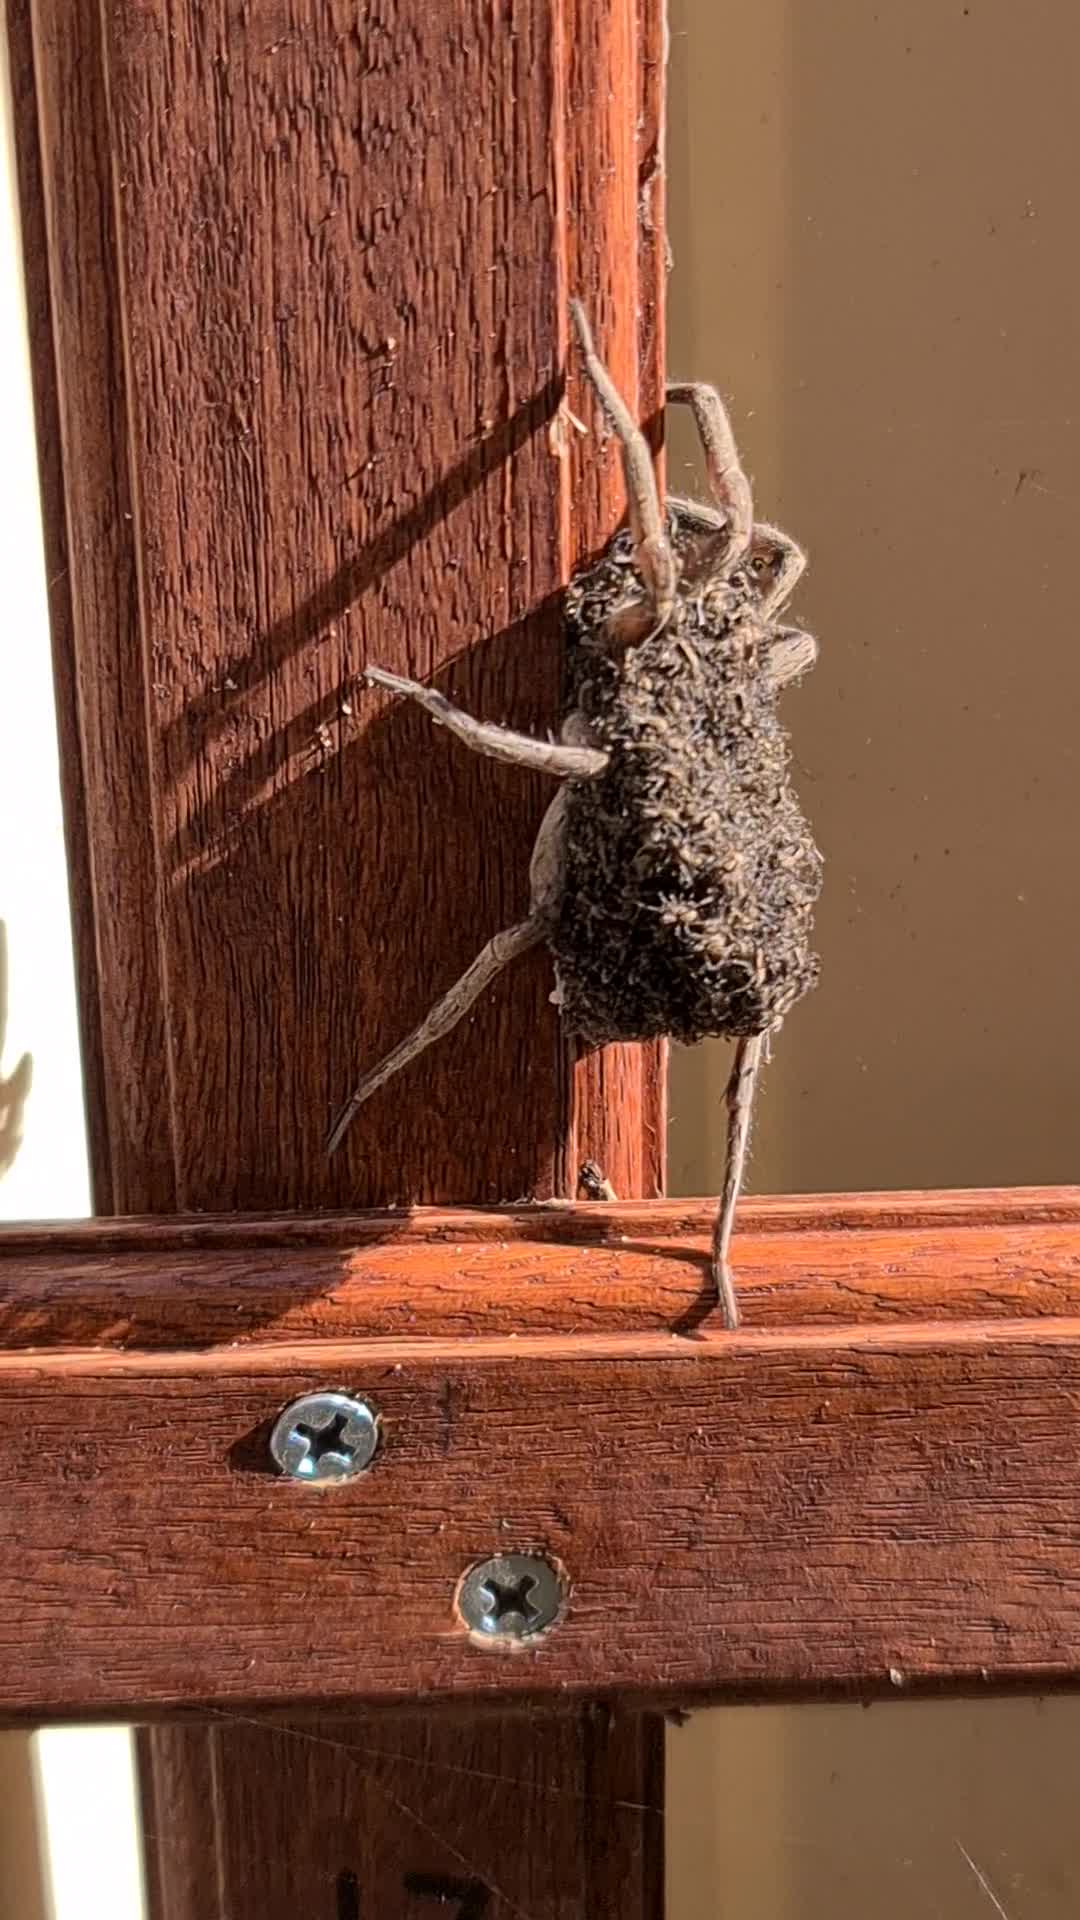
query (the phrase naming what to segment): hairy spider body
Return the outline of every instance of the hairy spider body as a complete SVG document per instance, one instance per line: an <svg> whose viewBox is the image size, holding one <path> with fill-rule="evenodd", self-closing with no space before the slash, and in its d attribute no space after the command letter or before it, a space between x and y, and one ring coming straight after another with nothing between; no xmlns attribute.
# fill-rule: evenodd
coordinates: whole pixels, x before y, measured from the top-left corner
<svg viewBox="0 0 1080 1920"><path fill-rule="evenodd" d="M457 1023L494 977L516 956L545 941L556 960L556 998L566 1027L592 1045L669 1035L690 1042L711 1034L736 1042L728 1093L728 1150L711 1262L717 1297L729 1327L739 1323L729 1249L746 1156L754 1088L767 1037L817 977L808 935L822 864L789 787L787 743L776 713L777 693L814 663L816 643L775 620L806 565L799 547L776 529L753 521L751 493L722 403L712 388L669 387L668 400L692 407L705 451L712 505L675 501L662 509L647 444L598 355L583 310L574 302L572 312L586 374L621 445L628 498L628 526L566 592L570 703L559 743L539 741L472 718L431 688L369 666L368 681L411 698L474 750L555 776L563 782L541 824L530 867L531 903L527 919L496 934L412 1033L361 1079L331 1129L327 1150L336 1149L362 1103ZM609 1192L601 1170L590 1169L589 1191Z"/></svg>
<svg viewBox="0 0 1080 1920"><path fill-rule="evenodd" d="M572 581L566 605L571 703L583 718L589 739L609 752L608 767L594 778L567 787L563 883L549 941L556 960L560 1011L566 1028L593 1045L669 1036L689 1044L708 1036L738 1039L768 1032L817 978L817 962L809 947L812 906L820 885L820 859L788 783L788 744L776 711L777 690L766 672L772 633L756 612L755 577L748 567L729 582L692 581L701 523L693 508L672 501L667 516L668 537L685 581L665 626L613 654L609 633L636 605L630 535L619 534L596 566Z"/></svg>

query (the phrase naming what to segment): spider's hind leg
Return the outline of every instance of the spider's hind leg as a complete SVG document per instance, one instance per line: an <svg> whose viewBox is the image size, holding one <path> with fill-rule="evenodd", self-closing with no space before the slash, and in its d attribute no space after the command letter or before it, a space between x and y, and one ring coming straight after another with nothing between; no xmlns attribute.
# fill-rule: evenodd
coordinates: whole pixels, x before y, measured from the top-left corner
<svg viewBox="0 0 1080 1920"><path fill-rule="evenodd" d="M360 1080L335 1120L326 1142L327 1154L335 1153L360 1107L386 1083L459 1023L483 991L513 960L545 940L562 893L567 789L563 786L550 803L541 823L530 864L530 911L526 920L495 933L462 975L431 1008L419 1025Z"/></svg>
<svg viewBox="0 0 1080 1920"><path fill-rule="evenodd" d="M731 1329L738 1327L740 1317L730 1259L730 1251L736 1206L744 1177L755 1088L766 1045L764 1034L737 1041L733 1066L726 1090L727 1114L727 1143L724 1182L715 1226L712 1261L712 1274L726 1325Z"/></svg>
<svg viewBox="0 0 1080 1920"><path fill-rule="evenodd" d="M482 992L512 960L539 943L544 934L544 922L532 914L525 921L496 933L452 987L437 1001L419 1025L398 1046L361 1079L335 1121L326 1142L326 1153L334 1154L360 1107L383 1085L457 1025Z"/></svg>

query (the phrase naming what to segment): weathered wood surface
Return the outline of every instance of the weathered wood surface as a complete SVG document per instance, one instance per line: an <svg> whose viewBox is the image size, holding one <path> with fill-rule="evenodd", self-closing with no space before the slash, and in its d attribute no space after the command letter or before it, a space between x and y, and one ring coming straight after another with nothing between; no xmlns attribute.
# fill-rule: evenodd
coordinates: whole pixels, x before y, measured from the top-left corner
<svg viewBox="0 0 1080 1920"><path fill-rule="evenodd" d="M599 1706L578 1713L478 1714L470 1721L455 1712L319 1719L288 1725L240 1716L218 1717L205 1742L208 1766L199 1773L190 1766L190 1729L157 1727L144 1797L144 1825L153 1840L149 1890L152 1911L176 1920L291 1913L317 1920L364 1920L365 1915L443 1920L558 1920L582 1911L598 1917L662 1913L663 1749L640 1719ZM289 1844L266 1844L274 1832Z"/></svg>
<svg viewBox="0 0 1080 1920"><path fill-rule="evenodd" d="M354 1701L616 1694L626 1702L1071 1678L1080 1652L1080 1190L1008 1194L796 1199L747 1208L740 1243L750 1311L734 1336L700 1313L710 1213L690 1202L496 1215L433 1213L408 1221L342 1220L286 1221L276 1247L273 1221L110 1222L0 1237L0 1296L19 1339L18 1308L51 1297L54 1319L41 1340L0 1353L1 1600L0 1712L10 1715L202 1704L328 1707ZM468 1564L500 1549L544 1549L568 1567L573 1589L567 1617L546 1639L512 1659L471 1645L452 1611L455 1585ZM384 1423L378 1460L366 1477L326 1491L284 1481L269 1470L267 1431L280 1407L298 1393L329 1384L364 1391ZM86 1299L104 1309L108 1278L118 1280L116 1316L86 1343ZM179 1327L173 1262L187 1263L183 1339L161 1340ZM546 1330L521 1305L531 1288L553 1304ZM164 1305L154 1304L153 1262L164 1276ZM223 1262L222 1302L209 1280Z"/></svg>
<svg viewBox="0 0 1080 1920"><path fill-rule="evenodd" d="M476 1715L470 1723L455 1713L284 1722L220 1717L206 1735L206 1766L200 1775L190 1765L190 1728L158 1727L144 1784L144 1825L155 1840L149 1879L152 1911L192 1920L237 1914L310 1914L316 1920L363 1920L364 1914L478 1920L505 1913L531 1920L561 1920L562 1914L663 1914L663 1746L645 1735L639 1716L619 1716L597 1706L579 1715ZM264 1844L271 1831L289 1837L286 1849Z"/></svg>
<svg viewBox="0 0 1080 1920"><path fill-rule="evenodd" d="M529 848L551 783L471 756L417 713L358 683L369 660L432 680L477 712L543 732L559 713L558 593L572 565L604 540L622 509L617 461L595 432L579 436L562 401L570 291L584 292L622 386L653 420L661 389L660 7L615 1L440 9L405 0L361 26L327 0L247 8L105 7L51 0L34 13L43 202L28 212L54 263L48 288L36 261L39 396L49 501L63 488L69 537L54 587L64 701L76 896L93 898L94 943L82 971L99 1194L108 1210L379 1204L451 1197L495 1201L573 1190L580 1158L596 1155L620 1192L657 1191L662 1161L663 1090L657 1050L618 1049L572 1072L550 1003L550 966L539 956L491 993L468 1025L364 1111L335 1162L322 1154L326 1123L354 1075L402 1033L493 930L523 913ZM27 33L12 0L24 85ZM572 375L574 413L595 420Z"/></svg>
<svg viewBox="0 0 1080 1920"><path fill-rule="evenodd" d="M707 1321L713 1307L707 1269L715 1203L682 1200L500 1211L417 1209L406 1215L237 1216L102 1220L0 1230L0 1347L198 1350L228 1345L391 1338L407 1341L521 1335L620 1335ZM737 1256L746 1332L920 1321L957 1322L1080 1314L1080 1210L1076 1189L779 1197L745 1202L740 1209Z"/></svg>
<svg viewBox="0 0 1080 1920"><path fill-rule="evenodd" d="M558 712L558 593L572 563L605 540L622 508L614 451L560 408L570 291L584 294L629 401L655 426L662 384L661 0L386 1L371 10L333 0L8 1L22 133L22 172L96 1203L106 1213L507 1200L574 1191L579 1161L594 1156L624 1195L657 1192L664 1158L660 1051L621 1049L577 1065L558 1035L544 957L519 965L460 1032L366 1110L335 1163L321 1155L326 1121L356 1072L402 1031L495 927L521 914L529 846L550 786L467 755L412 713L356 685L368 660L430 678L480 714L543 730ZM512 1868L529 1916L656 1912L656 1822L641 1824L631 1886L623 1851L600 1848L597 1811L609 1790L584 1716L578 1736L593 1757L590 1870L552 1899L549 1858L579 1859L583 1806L559 1799L564 1821L518 1864L523 1828L517 1805L482 1837ZM281 1889L320 1869L311 1834L338 1770L309 1758L275 1783L294 1839L266 1830ZM210 1920L217 1908L188 1894L201 1869L176 1826L153 1878L156 1920ZM194 1797L214 1761L217 1855L227 1858L240 1802L228 1801L228 1736L187 1735ZM612 1783L636 1769L641 1730L621 1728L603 1751ZM295 1913L284 1891L246 1907L234 1881L228 1920ZM538 1722L529 1738L538 1782L566 1756ZM472 1782L460 1791L458 1841L468 1851ZM366 1846L395 1846L390 1816ZM594 417L572 376L573 413Z"/></svg>

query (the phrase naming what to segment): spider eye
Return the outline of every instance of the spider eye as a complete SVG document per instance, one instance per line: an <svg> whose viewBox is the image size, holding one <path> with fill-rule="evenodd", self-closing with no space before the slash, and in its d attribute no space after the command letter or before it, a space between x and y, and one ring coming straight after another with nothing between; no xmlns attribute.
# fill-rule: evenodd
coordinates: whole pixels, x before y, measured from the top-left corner
<svg viewBox="0 0 1080 1920"><path fill-rule="evenodd" d="M750 562L750 567L752 572L759 576L769 570L771 566L771 560L767 560L760 555L755 555Z"/></svg>

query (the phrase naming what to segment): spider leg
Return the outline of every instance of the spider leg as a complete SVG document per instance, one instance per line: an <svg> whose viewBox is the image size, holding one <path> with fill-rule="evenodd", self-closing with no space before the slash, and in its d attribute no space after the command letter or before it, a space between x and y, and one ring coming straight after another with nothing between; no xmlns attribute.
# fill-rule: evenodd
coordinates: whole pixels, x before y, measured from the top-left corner
<svg viewBox="0 0 1080 1920"><path fill-rule="evenodd" d="M818 645L813 636L799 629L782 627L775 629L766 644L764 655L764 676L771 687L777 691L799 678L813 667L818 657Z"/></svg>
<svg viewBox="0 0 1080 1920"><path fill-rule="evenodd" d="M728 532L728 540L719 571L719 578L725 578L740 564L749 549L753 528L753 507L750 483L742 467L729 417L721 399L715 389L703 383L669 384L666 395L669 404L686 404L692 411L704 452L711 495L718 508L722 509Z"/></svg>
<svg viewBox="0 0 1080 1920"><path fill-rule="evenodd" d="M739 1312L730 1260L730 1250L736 1207L744 1176L755 1087L765 1047L765 1035L757 1035L737 1041L733 1066L726 1090L728 1119L725 1175L715 1228L712 1261L712 1273L726 1325L732 1330L739 1325Z"/></svg>
<svg viewBox="0 0 1080 1920"><path fill-rule="evenodd" d="M530 863L530 913L524 921L495 933L466 971L434 1005L421 1023L360 1081L332 1125L326 1144L326 1152L333 1155L362 1104L435 1042L452 1030L488 985L509 963L541 942L547 934L562 891L567 790L561 787L543 815Z"/></svg>
<svg viewBox="0 0 1080 1920"><path fill-rule="evenodd" d="M544 813L530 858L529 876L530 890L530 912L549 925L557 913L563 890L565 867L565 848L568 793L567 788L560 788Z"/></svg>
<svg viewBox="0 0 1080 1920"><path fill-rule="evenodd" d="M419 1026L360 1080L332 1126L326 1145L327 1154L334 1154L360 1107L391 1078L455 1027L490 982L513 960L543 940L546 924L543 916L532 912L525 921L496 933L452 987L435 1003Z"/></svg>
<svg viewBox="0 0 1080 1920"><path fill-rule="evenodd" d="M700 582L725 578L724 558L729 541L728 523L724 514L712 506L669 494L666 498L670 515L676 520L679 533L690 542L680 553L680 582L683 589L692 588Z"/></svg>
<svg viewBox="0 0 1080 1920"><path fill-rule="evenodd" d="M475 751L496 759L565 778L581 779L595 777L606 769L609 757L603 750L588 746L543 742L494 724L479 721L455 706L435 689L375 667L367 667L363 675L368 681L412 698L430 714L436 724L444 726Z"/></svg>
<svg viewBox="0 0 1080 1920"><path fill-rule="evenodd" d="M757 523L753 530L753 548L768 553L773 577L760 591L757 602L758 611L762 617L768 618L775 614L791 595L807 565L807 556L798 544L780 530L764 523Z"/></svg>
<svg viewBox="0 0 1080 1920"><path fill-rule="evenodd" d="M571 301L571 312L586 373L603 410L620 443L628 502L628 520L634 544L634 559L646 587L655 624L653 631L659 631L669 620L676 600L677 574L674 554L666 535L663 514L649 445L596 351L589 322L579 301Z"/></svg>

